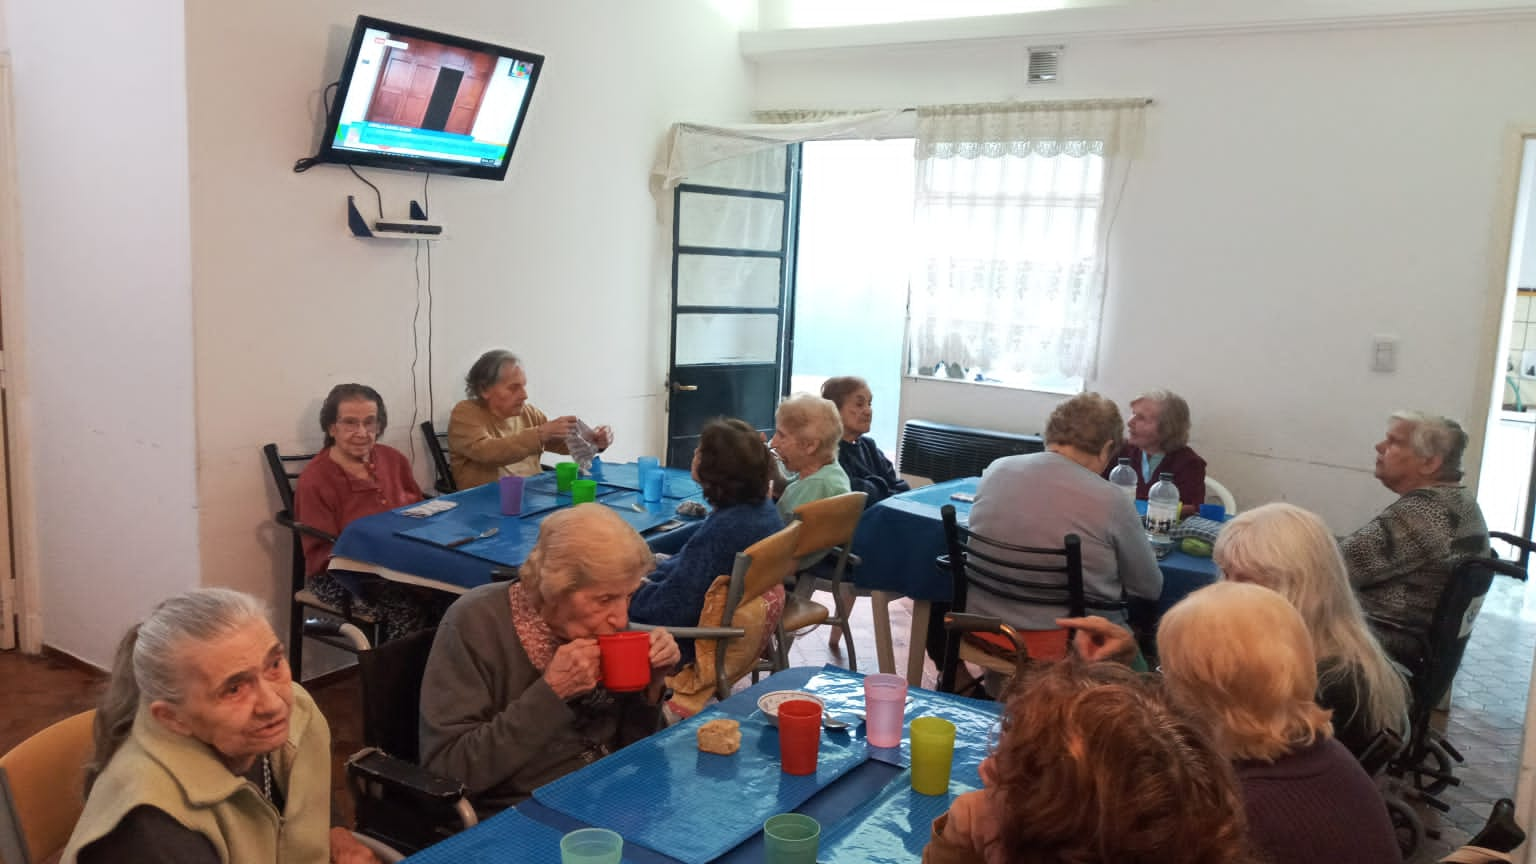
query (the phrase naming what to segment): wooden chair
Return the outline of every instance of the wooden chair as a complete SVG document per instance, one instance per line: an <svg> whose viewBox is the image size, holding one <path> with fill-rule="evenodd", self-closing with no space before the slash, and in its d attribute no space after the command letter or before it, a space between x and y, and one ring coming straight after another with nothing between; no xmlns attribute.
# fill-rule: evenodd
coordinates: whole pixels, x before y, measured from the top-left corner
<svg viewBox="0 0 1536 864"><path fill-rule="evenodd" d="M22 857L14 864L40 863L56 856L63 851L83 809L84 801L84 767L94 754L93 723L96 710L88 710L57 722L28 738L0 757L0 798L7 799L10 807L0 807L0 827L14 814L14 836L0 836L0 851L8 864L15 852L7 852L9 839L14 839ZM0 830L0 835L12 835L10 831Z"/></svg>
<svg viewBox="0 0 1536 864"><path fill-rule="evenodd" d="M797 562L818 555L816 563L797 572L794 591L788 594L778 633L779 651L786 657L795 637L824 623L833 626L833 646L840 628L846 649L848 668L857 672L856 655L848 619L856 597L851 588L843 583L850 566L859 560L849 550L867 499L865 492L852 492L806 503L794 511L795 520L802 526L795 552ZM831 592L836 613L811 598L812 591L820 589Z"/></svg>
<svg viewBox="0 0 1536 864"><path fill-rule="evenodd" d="M756 640L776 632L778 620L757 620L755 612L747 616L748 606L776 587L784 585L794 571L800 522L793 522L780 531L761 540L736 555L731 574L717 577L708 591L698 627L666 627L678 639L695 639L695 661L667 679L675 692L674 701L697 711L712 696L722 699L729 695L734 684L749 673L782 670L788 659L776 649L765 659ZM632 624L632 630L650 630L650 625Z"/></svg>
<svg viewBox="0 0 1536 864"><path fill-rule="evenodd" d="M432 421L423 421L420 427L428 451L432 457L436 473L435 488L439 494L447 494L457 491L457 485L453 478L448 453L447 433L437 433Z"/></svg>
<svg viewBox="0 0 1536 864"><path fill-rule="evenodd" d="M274 521L290 532L292 541L290 585L293 599L290 605L288 656L294 679L302 681L303 639L310 638L353 653L367 649L379 639L379 622L373 617L353 612L349 602L339 607L327 603L308 590L302 539L305 534L334 544L336 537L296 520L294 513L294 497L297 480L303 469L317 453L282 455L274 442L263 447L263 453L283 506L274 516ZM309 612L318 613L318 617L310 617Z"/></svg>
<svg viewBox="0 0 1536 864"><path fill-rule="evenodd" d="M1061 548L1026 547L988 538L959 527L954 506L946 504L941 510L948 552L937 559L936 565L951 576L953 587L952 613L965 614L971 592L980 591L1016 604L1065 607L1071 617L1081 617L1090 607L1084 594L1080 537L1067 533ZM956 673L961 661L972 662L1004 675L1013 675L1022 655L1048 660L1066 655L1071 632L1060 629L1014 631L1023 646L1019 655L1013 654L1013 642L998 646L1011 653L1002 658L970 644L956 627L948 627L944 660L940 669L939 690L953 693ZM1090 608L1101 611L1118 608L1121 604L1097 603Z"/></svg>

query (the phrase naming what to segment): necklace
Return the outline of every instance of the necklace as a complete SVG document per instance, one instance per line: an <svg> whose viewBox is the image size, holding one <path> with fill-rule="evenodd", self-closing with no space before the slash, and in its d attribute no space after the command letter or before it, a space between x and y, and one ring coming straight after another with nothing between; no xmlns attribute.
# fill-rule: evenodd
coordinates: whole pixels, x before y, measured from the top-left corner
<svg viewBox="0 0 1536 864"><path fill-rule="evenodd" d="M264 797L270 802L272 799L272 780L269 754L263 754L262 759L262 769L263 791Z"/></svg>

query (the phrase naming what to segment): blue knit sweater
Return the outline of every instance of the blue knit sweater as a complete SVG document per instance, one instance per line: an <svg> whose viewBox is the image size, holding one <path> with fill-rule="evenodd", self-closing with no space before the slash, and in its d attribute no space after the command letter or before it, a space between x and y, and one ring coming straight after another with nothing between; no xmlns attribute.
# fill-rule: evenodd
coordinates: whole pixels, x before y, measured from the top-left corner
<svg viewBox="0 0 1536 864"><path fill-rule="evenodd" d="M736 554L759 540L783 529L783 523L773 502L766 499L755 504L739 504L714 511L698 528L678 553L662 561L631 598L629 616L636 622L665 626L697 626L703 606L706 591L717 576L731 574ZM693 658L692 640L679 640L685 663Z"/></svg>

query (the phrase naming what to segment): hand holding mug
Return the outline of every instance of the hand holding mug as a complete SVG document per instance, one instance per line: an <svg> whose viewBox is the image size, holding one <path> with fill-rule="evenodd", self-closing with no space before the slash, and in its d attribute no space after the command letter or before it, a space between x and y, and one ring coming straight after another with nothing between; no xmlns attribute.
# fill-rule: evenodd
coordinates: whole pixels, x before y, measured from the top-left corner
<svg viewBox="0 0 1536 864"><path fill-rule="evenodd" d="M562 701L587 693L595 689L601 679L601 652L596 639L575 639L558 647L553 658L543 674L543 679Z"/></svg>
<svg viewBox="0 0 1536 864"><path fill-rule="evenodd" d="M650 631L649 658L654 676L665 676L680 660L680 650L676 641L670 632L663 628L657 628Z"/></svg>

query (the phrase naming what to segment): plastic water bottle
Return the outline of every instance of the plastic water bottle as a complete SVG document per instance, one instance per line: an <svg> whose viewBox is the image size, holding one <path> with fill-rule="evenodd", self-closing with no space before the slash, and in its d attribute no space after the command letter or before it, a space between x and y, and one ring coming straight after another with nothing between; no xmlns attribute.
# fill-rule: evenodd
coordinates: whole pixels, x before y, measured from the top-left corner
<svg viewBox="0 0 1536 864"><path fill-rule="evenodd" d="M1168 553L1172 547L1170 532L1177 520L1180 509L1179 491L1170 473L1161 473L1158 480L1149 491L1147 510L1144 522L1146 533L1155 553L1160 557Z"/></svg>
<svg viewBox="0 0 1536 864"><path fill-rule="evenodd" d="M1136 498L1138 479L1135 470L1131 465L1129 458L1120 457L1117 465L1109 474L1109 482L1121 491L1125 493L1126 497L1134 502Z"/></svg>

